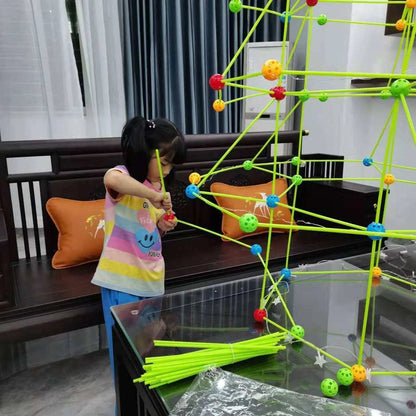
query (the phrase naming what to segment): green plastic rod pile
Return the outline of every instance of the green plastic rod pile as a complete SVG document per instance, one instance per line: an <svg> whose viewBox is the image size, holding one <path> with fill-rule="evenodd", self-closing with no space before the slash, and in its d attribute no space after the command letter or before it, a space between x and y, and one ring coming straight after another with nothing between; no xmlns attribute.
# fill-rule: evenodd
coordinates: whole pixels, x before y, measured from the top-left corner
<svg viewBox="0 0 416 416"><path fill-rule="evenodd" d="M143 366L145 371L141 377L133 380L135 382L143 382L151 388L155 388L170 383L195 375L210 368L225 366L237 362L264 355L274 354L286 347L282 345L277 344L286 338L286 333L275 333L260 337L235 343L215 343L193 342L183 342L155 340L153 345L161 347L192 348L200 348L200 350L183 354L153 357L147 357Z"/></svg>

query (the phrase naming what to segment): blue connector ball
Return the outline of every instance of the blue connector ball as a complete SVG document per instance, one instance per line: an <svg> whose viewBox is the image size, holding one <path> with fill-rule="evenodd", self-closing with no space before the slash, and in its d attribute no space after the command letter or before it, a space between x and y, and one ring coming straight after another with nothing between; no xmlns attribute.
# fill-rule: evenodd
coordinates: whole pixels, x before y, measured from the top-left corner
<svg viewBox="0 0 416 416"><path fill-rule="evenodd" d="M347 337L350 342L355 342L357 340L357 336L354 334L349 334Z"/></svg>
<svg viewBox="0 0 416 416"><path fill-rule="evenodd" d="M369 157L365 157L362 162L364 166L368 166L367 167L372 165L373 161L373 159Z"/></svg>
<svg viewBox="0 0 416 416"><path fill-rule="evenodd" d="M283 24L285 23L286 15L286 11L284 11L281 16L280 19ZM292 18L290 14L288 14L287 19L288 22L290 22L291 18Z"/></svg>
<svg viewBox="0 0 416 416"><path fill-rule="evenodd" d="M279 202L279 197L276 195L272 194L268 196L266 200L266 203L269 208L274 208L278 206Z"/></svg>
<svg viewBox="0 0 416 416"><path fill-rule="evenodd" d="M262 253L262 247L258 244L253 244L250 249L250 250L253 255L257 255Z"/></svg>
<svg viewBox="0 0 416 416"><path fill-rule="evenodd" d="M367 231L372 232L385 233L385 227L380 223L373 222L367 226ZM372 240L381 240L382 238L382 236L378 236L370 235L371 236L367 236Z"/></svg>
<svg viewBox="0 0 416 416"><path fill-rule="evenodd" d="M291 276L291 272L290 269L286 268L283 268L281 271L281 275L283 278L283 280L289 280Z"/></svg>
<svg viewBox="0 0 416 416"><path fill-rule="evenodd" d="M186 196L191 199L195 199L200 193L198 186L194 185L195 184L191 184L186 187L185 192Z"/></svg>

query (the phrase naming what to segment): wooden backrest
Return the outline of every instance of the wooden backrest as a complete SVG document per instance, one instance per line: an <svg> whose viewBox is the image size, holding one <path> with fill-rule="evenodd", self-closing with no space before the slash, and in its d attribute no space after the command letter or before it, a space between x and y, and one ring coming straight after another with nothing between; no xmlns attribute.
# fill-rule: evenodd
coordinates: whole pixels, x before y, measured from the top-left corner
<svg viewBox="0 0 416 416"><path fill-rule="evenodd" d="M19 212L24 246L24 258L39 257L45 252L50 256L56 251L57 231L45 209L46 201L53 196L79 200L99 199L104 197L103 176L106 170L122 162L119 138L97 138L89 139L31 140L27 141L0 142L0 202L6 220L10 255L13 260L18 260L18 253L14 213ZM173 204L178 217L207 228L219 230L221 215L216 210L197 200L190 200L185 195L184 190L189 184L188 175L193 172L207 173L224 154L229 151L227 158L221 163L221 168L241 165L244 161L253 157L270 137L270 132L247 133L241 141L239 134L199 135L189 135L185 137L188 149L186 162L177 168L175 179L168 189L172 194ZM243 169L224 171L215 176L215 181L238 185L247 185L261 183L271 180L271 175L256 169L248 172ZM9 158L26 158L31 156L49 156L51 163L51 172L45 172L10 174L7 163ZM292 153L284 158L290 158L298 153L299 131L289 131L279 133L279 143L292 143ZM266 147L255 161L261 163L270 162L270 148ZM34 250L29 246L29 235L33 228ZM192 232L186 227L177 227L177 233ZM211 179L204 184L204 189L209 189ZM45 242L40 238L43 226ZM238 139L238 146L228 151ZM39 224L39 217L44 224Z"/></svg>

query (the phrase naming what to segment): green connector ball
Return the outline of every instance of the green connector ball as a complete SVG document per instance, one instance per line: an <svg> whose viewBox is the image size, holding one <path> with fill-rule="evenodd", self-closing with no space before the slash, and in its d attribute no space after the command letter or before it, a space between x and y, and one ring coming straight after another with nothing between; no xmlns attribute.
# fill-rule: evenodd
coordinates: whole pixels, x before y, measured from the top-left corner
<svg viewBox="0 0 416 416"><path fill-rule="evenodd" d="M302 183L303 179L301 175L296 175L298 174L294 175L291 179L293 184L296 186L300 185Z"/></svg>
<svg viewBox="0 0 416 416"><path fill-rule="evenodd" d="M321 390L324 395L328 397L332 397L336 395L338 392L338 385L335 380L334 380L330 378L325 378L321 383Z"/></svg>
<svg viewBox="0 0 416 416"><path fill-rule="evenodd" d="M310 96L309 92L305 89L303 89L299 95L299 100L303 102L306 102L310 97Z"/></svg>
<svg viewBox="0 0 416 416"><path fill-rule="evenodd" d="M344 386L348 386L352 384L354 380L352 372L347 368L342 368L338 370L337 375L337 379L340 384Z"/></svg>
<svg viewBox="0 0 416 416"><path fill-rule="evenodd" d="M326 15L325 14L321 14L321 16L320 14L317 20L317 23L320 25L325 25L327 23L328 19Z"/></svg>
<svg viewBox="0 0 416 416"><path fill-rule="evenodd" d="M298 325L295 325L291 328L290 333L300 338L303 338L305 334L304 328L302 326Z"/></svg>
<svg viewBox="0 0 416 416"><path fill-rule="evenodd" d="M243 168L247 171L251 170L253 166L253 163L251 161L247 160L243 163Z"/></svg>
<svg viewBox="0 0 416 416"><path fill-rule="evenodd" d="M320 97L319 96L319 101L324 102L326 102L328 99L328 95L326 93L322 93Z"/></svg>
<svg viewBox="0 0 416 416"><path fill-rule="evenodd" d="M243 232L248 233L254 232L257 228L258 224L258 220L256 216L252 214L248 213L246 214L245 214L239 219L239 223L240 227Z"/></svg>
<svg viewBox="0 0 416 416"><path fill-rule="evenodd" d="M410 93L411 89L411 85L409 81L405 79L399 79L394 82L393 83L390 88L391 94L395 97L400 97L400 95L406 96Z"/></svg>
<svg viewBox="0 0 416 416"><path fill-rule="evenodd" d="M292 165L297 166L300 164L300 158L298 157L293 157L291 161Z"/></svg>
<svg viewBox="0 0 416 416"><path fill-rule="evenodd" d="M229 8L231 12L236 13L237 13L241 10L242 6L242 4L240 0L231 0L229 4Z"/></svg>
<svg viewBox="0 0 416 416"><path fill-rule="evenodd" d="M385 100L391 97L392 95L389 89L385 89L381 91L381 99Z"/></svg>

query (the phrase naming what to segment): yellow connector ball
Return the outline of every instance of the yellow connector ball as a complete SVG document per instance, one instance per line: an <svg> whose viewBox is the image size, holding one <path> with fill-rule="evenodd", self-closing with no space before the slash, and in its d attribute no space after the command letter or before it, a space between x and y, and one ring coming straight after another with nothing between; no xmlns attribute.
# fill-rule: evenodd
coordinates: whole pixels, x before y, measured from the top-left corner
<svg viewBox="0 0 416 416"><path fill-rule="evenodd" d="M195 185L199 183L201 179L200 173L194 172L190 174L188 178L190 183Z"/></svg>
<svg viewBox="0 0 416 416"><path fill-rule="evenodd" d="M217 112L222 112L224 110L225 106L225 102L222 100L216 99L213 104L213 109Z"/></svg>
<svg viewBox="0 0 416 416"><path fill-rule="evenodd" d="M264 78L270 81L276 80L276 79L280 77L282 69L282 65L276 60L268 60L263 64L262 69L262 74Z"/></svg>
<svg viewBox="0 0 416 416"><path fill-rule="evenodd" d="M364 366L356 364L351 367L351 371L353 375L354 381L361 382L363 382L366 378L366 371Z"/></svg>
<svg viewBox="0 0 416 416"><path fill-rule="evenodd" d="M403 31L405 29L406 23L407 23L405 19L400 19L396 22L395 26L398 31Z"/></svg>
<svg viewBox="0 0 416 416"><path fill-rule="evenodd" d="M377 267L373 267L372 272L372 276L376 278L380 277L382 274L382 272L381 268L380 268L376 266Z"/></svg>
<svg viewBox="0 0 416 416"><path fill-rule="evenodd" d="M386 174L384 178L384 183L388 185L390 185L394 183L395 179L394 175L390 174Z"/></svg>

